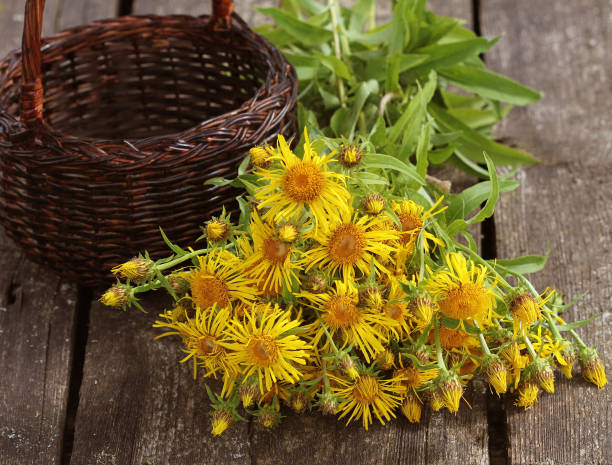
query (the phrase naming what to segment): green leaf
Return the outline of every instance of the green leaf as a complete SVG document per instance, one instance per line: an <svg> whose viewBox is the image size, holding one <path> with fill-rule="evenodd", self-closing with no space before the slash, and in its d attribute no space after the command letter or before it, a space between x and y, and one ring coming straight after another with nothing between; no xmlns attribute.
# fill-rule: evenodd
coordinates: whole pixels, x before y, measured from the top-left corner
<svg viewBox="0 0 612 465"><path fill-rule="evenodd" d="M473 217L466 221L469 225L480 222L493 215L495 206L499 197L499 181L495 167L490 157L485 153L483 153L487 166L490 179L491 187L489 195L483 208Z"/></svg>
<svg viewBox="0 0 612 465"><path fill-rule="evenodd" d="M483 181L467 188L451 199L449 207L446 214L450 221L460 218L464 218L477 208L489 197L491 190L491 181ZM505 180L500 182L500 192L507 192L515 189L519 186L519 182L514 180Z"/></svg>
<svg viewBox="0 0 612 465"><path fill-rule="evenodd" d="M184 255L188 253L180 247L172 243L167 237L164 232L162 228L160 226L160 232L164 241L169 248L179 256L183 256Z"/></svg>
<svg viewBox="0 0 612 465"><path fill-rule="evenodd" d="M357 87L354 100L351 108L341 108L331 117L331 126L337 136L345 136L351 141L353 137L356 124L363 106L368 97L372 93L377 93L379 90L377 80L368 80L370 81L360 83Z"/></svg>
<svg viewBox="0 0 612 465"><path fill-rule="evenodd" d="M428 161L428 151L430 140L430 133L431 125L426 123L422 128L420 133L416 151L416 169L418 174L424 179L427 173Z"/></svg>
<svg viewBox="0 0 612 465"><path fill-rule="evenodd" d="M380 154L368 154L364 159L363 165L365 170L368 170L373 168L377 168L396 171L405 175L414 182L420 185L424 185L425 181L417 172L414 166L407 164L396 158L388 155Z"/></svg>
<svg viewBox="0 0 612 465"><path fill-rule="evenodd" d="M591 322L597 318L603 315L603 311L602 313L597 314L592 317L589 318L584 320L578 321L563 325L558 325L556 326L557 330L562 331L568 331L576 329L586 325L587 324Z"/></svg>
<svg viewBox="0 0 612 465"><path fill-rule="evenodd" d="M334 56L330 55L324 55L317 51L314 51L314 56L319 60L321 64L329 69L338 76L349 81L354 79L345 64L340 60Z"/></svg>
<svg viewBox="0 0 612 465"><path fill-rule="evenodd" d="M543 94L533 89L522 85L511 79L485 69L462 65L457 65L441 70L438 73L455 85L469 91L485 97L510 103L517 105L525 105L536 102L541 99Z"/></svg>
<svg viewBox="0 0 612 465"><path fill-rule="evenodd" d="M433 164L439 164L443 163L451 157L456 148L455 144L445 148L437 149L430 151L428 157L429 162Z"/></svg>
<svg viewBox="0 0 612 465"><path fill-rule="evenodd" d="M499 269L512 271L513 273L524 274L534 273L542 270L545 266L550 253L550 248L545 255L527 255L511 259L490 261L494 267L501 267Z"/></svg>
<svg viewBox="0 0 612 465"><path fill-rule="evenodd" d="M431 101L428 106L429 113L433 117L440 132L450 132L461 131L462 135L457 142L457 152L478 163L482 163L485 161L482 153L484 150L496 164L503 165L533 164L539 162L533 156L525 152L519 151L495 142L474 130L456 118L449 114L446 110Z"/></svg>
<svg viewBox="0 0 612 465"><path fill-rule="evenodd" d="M309 46L316 46L331 41L333 37L333 33L329 30L310 24L295 17L277 8L254 8L259 12L272 18L276 24L284 31L298 41Z"/></svg>
<svg viewBox="0 0 612 465"><path fill-rule="evenodd" d="M424 64L419 66L414 70L419 74L428 72L432 69L438 70L456 65L462 62L472 56L477 56L488 51L499 39L495 39L490 41L484 38L478 38L443 44L432 45L414 50L414 53L422 54L430 56Z"/></svg>
<svg viewBox="0 0 612 465"><path fill-rule="evenodd" d="M375 5L375 0L359 0L350 10L351 14L349 24L349 30L359 32L363 31L373 6Z"/></svg>

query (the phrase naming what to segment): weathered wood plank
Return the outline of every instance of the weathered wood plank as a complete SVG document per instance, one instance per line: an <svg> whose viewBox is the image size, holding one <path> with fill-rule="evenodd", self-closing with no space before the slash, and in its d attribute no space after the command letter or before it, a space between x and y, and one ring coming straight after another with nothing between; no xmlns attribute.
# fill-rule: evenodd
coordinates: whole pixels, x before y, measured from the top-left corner
<svg viewBox="0 0 612 465"><path fill-rule="evenodd" d="M76 287L63 282L56 276L25 259L22 252L0 231L0 358L0 463L13 465L38 463L59 464L61 456L62 439L68 394L68 383L73 353L72 343L75 327Z"/></svg>
<svg viewBox="0 0 612 465"><path fill-rule="evenodd" d="M135 310L127 314L111 310L96 303L92 306L90 324L71 463L99 465L188 464L217 463L247 464L249 460L247 423L234 425L229 433L218 439L213 439L210 434L210 417L209 402L201 379L194 381L192 377L192 365L188 363L180 365L178 361L182 358L178 344L170 338L154 341L160 330L151 327L154 318L162 309L162 305L154 302L157 296L142 304L151 312L145 315Z"/></svg>
<svg viewBox="0 0 612 465"><path fill-rule="evenodd" d="M534 9L534 2L518 1L511 4L499 0L484 3L482 29L488 37L504 33L506 39L487 56L487 62L491 67L544 91L546 95L541 103L513 111L498 133L543 158L543 164L519 172L521 186L517 191L503 195L495 215L498 253L500 259L527 253L544 253L549 244L552 250L547 269L533 278L538 287L555 286L572 299L588 289L589 294L568 312L567 319L572 321L603 312L604 316L579 331L586 341L597 345L601 356L609 362L612 351L612 328L609 323L612 273L612 251L609 244L612 219L609 203L612 187L610 156L612 144L612 121L605 96L609 94L607 77L612 69L610 59L610 4L604 0L591 2L589 9L572 2L540 1ZM612 464L612 410L612 396L609 387L600 391L577 376L574 380L557 379L556 395L545 395L529 412L520 412L507 401L510 463L515 464Z"/></svg>

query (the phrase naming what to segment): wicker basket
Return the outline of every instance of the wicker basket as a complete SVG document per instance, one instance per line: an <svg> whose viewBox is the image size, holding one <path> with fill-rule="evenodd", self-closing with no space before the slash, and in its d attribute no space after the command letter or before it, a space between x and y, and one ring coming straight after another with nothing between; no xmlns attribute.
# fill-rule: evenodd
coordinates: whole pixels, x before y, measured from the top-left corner
<svg viewBox="0 0 612 465"><path fill-rule="evenodd" d="M214 0L211 17L171 16L130 16L100 21L64 31L41 42L40 38L44 0L27 0L22 52L14 51L0 62L0 215L8 233L32 260L49 266L66 278L88 285L98 285L109 279L109 268L146 249L154 257L168 254L159 232L160 225L171 240L182 245L191 244L199 234L199 224L226 205L234 204L237 193L229 187L203 186L207 179L217 176L232 177L248 149L282 133L289 137L295 134L297 81L294 69L274 47L255 33L234 13L232 0Z"/></svg>

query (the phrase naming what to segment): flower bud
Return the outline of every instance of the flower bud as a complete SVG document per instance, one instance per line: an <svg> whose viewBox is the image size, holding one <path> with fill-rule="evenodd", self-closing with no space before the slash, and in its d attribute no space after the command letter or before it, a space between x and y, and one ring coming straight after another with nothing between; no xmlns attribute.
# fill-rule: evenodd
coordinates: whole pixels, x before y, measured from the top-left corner
<svg viewBox="0 0 612 465"><path fill-rule="evenodd" d="M219 242L223 241L227 239L229 234L229 226L227 222L221 219L213 219L207 223L205 228L206 236L210 242Z"/></svg>
<svg viewBox="0 0 612 465"><path fill-rule="evenodd" d="M219 436L233 423L233 419L232 415L228 410L224 409L218 409L220 410L215 410L212 416L212 427L211 434L214 436Z"/></svg>
<svg viewBox="0 0 612 465"><path fill-rule="evenodd" d="M369 286L362 289L359 293L359 299L358 304L364 307L375 310L379 310L383 308L384 303L382 295L379 289L373 286Z"/></svg>
<svg viewBox="0 0 612 465"><path fill-rule="evenodd" d="M405 417L412 423L416 423L420 422L422 408L421 407L421 403L417 396L413 393L409 393L403 402L401 406L401 410Z"/></svg>
<svg viewBox="0 0 612 465"><path fill-rule="evenodd" d="M561 353L562 357L566 364L557 363L557 366L567 379L572 379L572 374L573 366L577 358L575 350L571 346L567 346L567 347L563 349Z"/></svg>
<svg viewBox="0 0 612 465"><path fill-rule="evenodd" d="M338 364L338 368L348 376L352 379L356 379L359 378L359 373L354 362L353 358L348 355L345 355Z"/></svg>
<svg viewBox="0 0 612 465"><path fill-rule="evenodd" d="M273 407L269 406L259 410L256 415L257 417L257 423L261 426L267 429L271 429L279 425L281 420L281 417L279 413L275 411Z"/></svg>
<svg viewBox="0 0 612 465"><path fill-rule="evenodd" d="M192 302L189 300L182 300L176 304L176 305L172 310L172 318L179 322L184 322L189 318L193 317L195 313L195 309Z"/></svg>
<svg viewBox="0 0 612 465"><path fill-rule="evenodd" d="M529 326L537 320L539 319L541 313L540 310L539 305L531 295L527 293L522 293L515 296L511 299L509 307L513 318L527 326Z"/></svg>
<svg viewBox="0 0 612 465"><path fill-rule="evenodd" d="M519 386L517 399L514 404L519 407L523 407L528 410L538 399L538 395L540 390L538 386L534 380L526 380L528 381L521 382Z"/></svg>
<svg viewBox="0 0 612 465"><path fill-rule="evenodd" d="M361 150L357 146L351 145L342 150L339 157L340 163L347 168L351 168L357 166L361 162L363 155Z"/></svg>
<svg viewBox="0 0 612 465"><path fill-rule="evenodd" d="M554 393L554 372L552 368L548 362L543 362L545 363L538 364L534 372L534 376L536 381L543 390L549 393Z"/></svg>
<svg viewBox="0 0 612 465"><path fill-rule="evenodd" d="M255 400L259 395L259 390L256 384L250 384L242 384L239 389L239 393L242 404L244 408L248 408L253 405Z"/></svg>
<svg viewBox="0 0 612 465"><path fill-rule="evenodd" d="M334 415L338 407L338 400L335 396L330 393L325 393L320 396L319 406L323 415Z"/></svg>
<svg viewBox="0 0 612 465"><path fill-rule="evenodd" d="M429 296L418 296L410 301L409 306L409 310L415 322L417 330L423 329L430 323L436 309L434 303Z"/></svg>
<svg viewBox="0 0 612 465"><path fill-rule="evenodd" d="M290 398L290 405L293 410L297 413L301 413L305 411L309 406L309 399L305 393L301 391L297 391L292 394Z"/></svg>
<svg viewBox="0 0 612 465"><path fill-rule="evenodd" d="M382 351L376 355L376 362L378 367L382 370L389 370L394 367L395 358L394 354L390 349L386 348Z"/></svg>
<svg viewBox="0 0 612 465"><path fill-rule="evenodd" d="M440 383L439 388L443 404L450 412L456 414L459 408L460 401L463 394L463 387L459 380L456 376L452 376Z"/></svg>
<svg viewBox="0 0 612 465"><path fill-rule="evenodd" d="M306 290L316 294L323 293L327 290L328 286L328 280L323 274L319 273L315 273L308 276L304 285Z"/></svg>
<svg viewBox="0 0 612 465"><path fill-rule="evenodd" d="M123 287L116 285L114 285L109 289L100 297L99 301L104 305L115 308L122 308L126 306L128 302L128 291Z"/></svg>
<svg viewBox="0 0 612 465"><path fill-rule="evenodd" d="M429 400L430 407L435 411L439 411L444 405L443 399L442 398L441 393L438 389L434 389L436 390L431 391L431 396Z"/></svg>
<svg viewBox="0 0 612 465"><path fill-rule="evenodd" d="M282 242L289 243L293 243L299 236L299 232L297 226L290 223L286 223L278 227L278 237Z"/></svg>
<svg viewBox="0 0 612 465"><path fill-rule="evenodd" d="M383 196L377 193L373 193L364 197L362 205L363 210L369 215L374 216L378 215L384 210L385 206L385 200Z"/></svg>
<svg viewBox="0 0 612 465"><path fill-rule="evenodd" d="M486 370L486 376L489 383L498 395L507 392L507 369L505 364L501 360L497 359L498 360L493 361Z"/></svg>
<svg viewBox="0 0 612 465"><path fill-rule="evenodd" d="M183 297L187 293L189 289L189 285L187 281L180 276L171 274L166 278L169 284L176 296Z"/></svg>
<svg viewBox="0 0 612 465"><path fill-rule="evenodd" d="M257 146L250 149L249 151L251 158L251 163L255 166L261 168L267 168L271 163L271 155L270 150L266 148L261 146Z"/></svg>
<svg viewBox="0 0 612 465"><path fill-rule="evenodd" d="M149 280L153 276L154 268L154 262L141 257L136 257L122 264L112 268L111 272L114 274L119 276L124 279L129 279L137 283L141 283Z"/></svg>
<svg viewBox="0 0 612 465"><path fill-rule="evenodd" d="M582 375L584 379L594 384L601 389L608 383L603 362L594 348L585 348L580 351L579 357Z"/></svg>

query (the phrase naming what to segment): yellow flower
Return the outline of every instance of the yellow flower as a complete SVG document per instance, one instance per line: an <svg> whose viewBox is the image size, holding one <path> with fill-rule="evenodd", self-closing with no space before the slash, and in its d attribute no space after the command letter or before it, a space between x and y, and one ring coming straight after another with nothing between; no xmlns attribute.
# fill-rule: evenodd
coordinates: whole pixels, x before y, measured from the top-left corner
<svg viewBox="0 0 612 465"><path fill-rule="evenodd" d="M537 384L531 380L527 380L529 381L522 382L519 388L517 400L515 401L515 405L519 407L524 407L527 411L538 399L538 395L540 390Z"/></svg>
<svg viewBox="0 0 612 465"><path fill-rule="evenodd" d="M387 302L383 309L384 314L395 323L394 329L400 338L404 335L410 334L411 330L409 323L412 317L408 308L408 304L405 300L407 296L403 291L398 280L394 279L391 279L389 285L389 293Z"/></svg>
<svg viewBox="0 0 612 465"><path fill-rule="evenodd" d="M594 384L601 389L608 383L603 362L594 349L588 348L581 350L579 357L582 375L584 379Z"/></svg>
<svg viewBox="0 0 612 465"><path fill-rule="evenodd" d="M122 278L131 280L137 283L146 281L153 276L153 261L141 257L137 257L111 269L111 272L116 275L119 274Z"/></svg>
<svg viewBox="0 0 612 465"><path fill-rule="evenodd" d="M225 410L215 410L215 411L212 417L212 427L211 434L214 436L218 436L222 434L230 425L233 421L232 415Z"/></svg>
<svg viewBox="0 0 612 465"><path fill-rule="evenodd" d="M314 294L305 292L299 295L309 300L314 308L321 313L321 321L315 321L312 328L316 331L313 340L313 345L317 345L321 338L325 338L325 329L328 329L332 337L340 332L343 348L350 344L361 351L368 363L378 353L384 350L383 344L388 339L376 329L378 325L388 326L393 324L386 316L376 311L358 307L358 292L352 284L339 281L334 281L335 287L324 293ZM329 341L325 340L323 350L327 351L330 347Z"/></svg>
<svg viewBox="0 0 612 465"><path fill-rule="evenodd" d="M244 236L238 239L238 248L244 256L244 268L248 277L254 279L259 289L266 296L276 296L282 294L283 288L291 290L291 282L298 279L296 273L301 267L292 259L295 251L290 244L276 238L276 234L274 228L261 220L257 213L253 212L251 216L250 228L252 243Z"/></svg>
<svg viewBox="0 0 612 465"><path fill-rule="evenodd" d="M445 316L459 320L466 320L475 321L480 323L490 321L494 299L493 288L495 284L488 287L486 283L487 271L485 267L466 260L460 253L449 253L446 258L448 269L439 271L430 277L425 287L433 296L439 299L438 303L440 310Z"/></svg>
<svg viewBox="0 0 612 465"><path fill-rule="evenodd" d="M261 393L265 392L264 387L269 390L276 381L297 382L300 377L300 372L295 365L304 365L309 356L310 346L291 332L299 327L300 321L292 319L289 311L284 311L276 304L272 311L266 312L260 316L247 312L246 319L241 321L235 318L229 322L228 327L225 333L225 338L221 345L230 351L228 357L232 363L242 368L245 379L253 374L257 374Z"/></svg>
<svg viewBox="0 0 612 465"><path fill-rule="evenodd" d="M424 386L428 382L436 378L439 374L439 370L433 365L426 369L422 369L416 366L412 363L409 363L406 367L402 367L394 372L394 376L407 392L414 392Z"/></svg>
<svg viewBox="0 0 612 465"><path fill-rule="evenodd" d="M210 241L215 242L223 241L228 237L229 227L228 223L226 221L218 219L214 219L206 224L206 236Z"/></svg>
<svg viewBox="0 0 612 465"><path fill-rule="evenodd" d="M185 272L182 276L189 284L191 291L191 297L195 304L202 309L206 309L216 305L221 308L227 307L236 300L247 302L254 300L257 293L253 286L254 281L244 276L240 260L234 255L227 251L215 251L204 257L198 257L199 266L190 272Z"/></svg>
<svg viewBox="0 0 612 465"><path fill-rule="evenodd" d="M439 390L443 404L450 412L456 414L459 408L460 401L463 394L463 387L459 380L455 377L451 377L441 382L439 386Z"/></svg>
<svg viewBox="0 0 612 465"><path fill-rule="evenodd" d="M447 350L458 349L462 349L469 353L471 349L478 347L479 343L478 339L474 336L458 329L452 329L444 326L439 326L439 333L441 347ZM429 338L433 343L433 330Z"/></svg>
<svg viewBox="0 0 612 465"><path fill-rule="evenodd" d="M385 200L383 196L377 193L372 193L363 198L362 205L363 210L369 215L374 216L378 215L384 210L385 206Z"/></svg>
<svg viewBox="0 0 612 465"><path fill-rule="evenodd" d="M504 363L498 359L489 365L485 372L487 379L490 385L495 391L498 395L507 392L507 376L508 372L506 367Z"/></svg>
<svg viewBox="0 0 612 465"><path fill-rule="evenodd" d="M521 370L525 368L529 362L529 358L527 356L521 355L521 347L516 341L511 344L503 349L500 355L504 359L509 363L512 370L512 376L514 379L514 387L516 388L519 383Z"/></svg>
<svg viewBox="0 0 612 465"><path fill-rule="evenodd" d="M338 411L342 412L339 418L343 418L350 413L347 425L354 419L358 421L361 417L363 427L367 430L373 419L372 414L383 424L396 416L393 411L400 403L401 399L399 395L402 389L392 380L382 380L370 374L365 374L356 379L347 380L333 376L329 376L333 381L332 390L334 394L344 400L338 405Z"/></svg>
<svg viewBox="0 0 612 465"><path fill-rule="evenodd" d="M351 168L357 166L361 162L363 155L361 150L355 146L351 145L342 149L340 154L339 159L342 165L348 168Z"/></svg>
<svg viewBox="0 0 612 465"><path fill-rule="evenodd" d="M255 198L260 202L257 208L266 210L263 216L263 220L288 220L301 213L303 208L307 206L315 219L315 227L328 215L336 215L338 211L345 210L350 200L350 195L345 187L345 176L328 170L327 166L333 159L335 152L322 156L313 151L306 131L305 130L304 156L301 160L292 152L283 136L279 135L278 140L278 152L271 158L280 160L280 168L272 169L256 168L254 174L270 182L255 193Z"/></svg>
<svg viewBox="0 0 612 465"><path fill-rule="evenodd" d="M222 334L230 317L230 307L218 309L217 307L204 309L198 307L193 318L186 316L184 321L178 321L170 310L159 315L163 320L158 320L152 325L156 328L168 328L172 330L155 337L156 339L172 335L177 335L181 337L185 346L182 350L188 355L180 361L183 363L191 359L193 360L193 372L194 380L197 376L198 362L205 370L204 377L212 376L216 378L218 372L222 374L224 383L223 394L230 392L238 373L237 368L229 362L226 350L221 346Z"/></svg>
<svg viewBox="0 0 612 465"><path fill-rule="evenodd" d="M535 297L525 292L520 293L510 297L509 308L513 318L514 333L516 334L521 327L528 328L536 321L541 319L543 307L548 300L554 295L554 291L552 290L546 295Z"/></svg>
<svg viewBox="0 0 612 465"><path fill-rule="evenodd" d="M410 312L412 322L413 330L418 331L423 331L430 323L436 311L438 311L438 305L434 302L428 296L424 295L425 296L418 296L411 300L408 307Z"/></svg>
<svg viewBox="0 0 612 465"><path fill-rule="evenodd" d="M278 235L279 239L283 242L289 243L293 243L299 236L299 232L297 228L294 224L286 223L278 227Z"/></svg>
<svg viewBox="0 0 612 465"><path fill-rule="evenodd" d="M275 152L269 147L265 147L257 146L250 149L249 151L251 158L251 163L255 166L261 168L266 168L270 165L272 156Z"/></svg>
<svg viewBox="0 0 612 465"><path fill-rule="evenodd" d="M405 417L412 423L416 423L420 422L422 408L421 407L422 404L416 394L410 392L404 400L401 406L401 410Z"/></svg>
<svg viewBox="0 0 612 465"><path fill-rule="evenodd" d="M109 289L100 297L99 301L104 305L115 308L121 308L128 304L128 293L125 288L117 285L114 285Z"/></svg>
<svg viewBox="0 0 612 465"><path fill-rule="evenodd" d="M363 275L367 275L370 271L372 263L378 272L389 273L381 263L380 259L384 262L389 260L390 254L395 250L395 246L385 243L385 241L395 241L398 236L398 232L390 229L378 229L374 227L384 221L378 217L364 217L358 218L351 208L344 211L339 216L331 217L325 228L320 228L311 236L319 243L305 253L302 259L307 271L315 266L333 273L339 270L344 278L354 277L356 268Z"/></svg>

